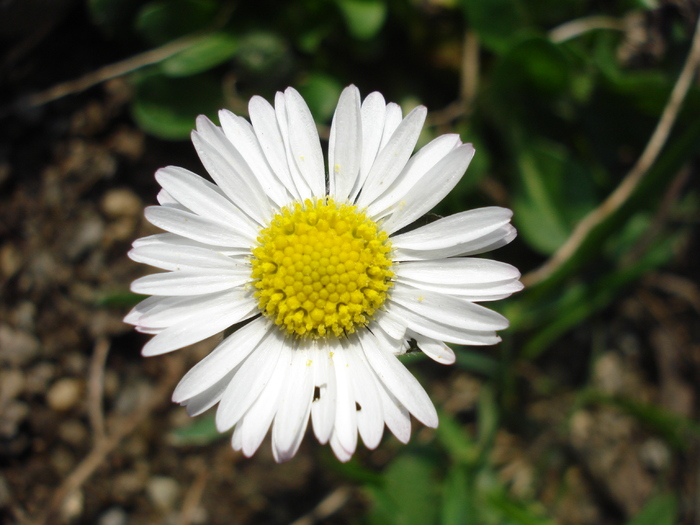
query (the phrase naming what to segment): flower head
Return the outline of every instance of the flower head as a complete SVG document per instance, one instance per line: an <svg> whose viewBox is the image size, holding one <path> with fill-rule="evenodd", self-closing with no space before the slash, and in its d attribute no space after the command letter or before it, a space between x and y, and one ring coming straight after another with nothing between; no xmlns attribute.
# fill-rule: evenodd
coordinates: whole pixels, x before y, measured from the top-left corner
<svg viewBox="0 0 700 525"><path fill-rule="evenodd" d="M427 112L421 105L404 117L399 107L373 92L362 101L357 87L349 86L341 95L331 126L327 170L312 114L298 92L291 88L276 96L274 107L260 97L252 97L249 107L251 122L222 109L219 128L202 115L191 138L214 184L183 168L165 167L155 174L163 189L158 196L159 205L145 209L146 219L167 232L136 240L129 254L132 259L167 271L139 278L132 285L133 292L153 295L136 306L124 320L154 337L142 348L147 357L173 351L227 330L227 335L214 350L183 377L173 395L173 401L185 405L190 416L200 414L218 403L215 421L220 432L233 428L232 447L250 457L272 427L272 451L277 462L289 459L297 452L310 418L318 441L330 444L338 459L348 461L356 449L358 431L368 449L379 445L385 424L402 443L410 438L410 414L429 427L438 426L437 414L426 392L395 356L406 352L410 341L436 362L452 364L456 355L444 342L469 345L491 345L501 340L495 331L508 327L506 318L475 303L503 298L521 289L518 271L510 265L470 256L503 246L516 236L507 208L490 207L458 213L404 233L396 233L425 214L457 184L475 152L456 135L439 136L411 157Z"/></svg>

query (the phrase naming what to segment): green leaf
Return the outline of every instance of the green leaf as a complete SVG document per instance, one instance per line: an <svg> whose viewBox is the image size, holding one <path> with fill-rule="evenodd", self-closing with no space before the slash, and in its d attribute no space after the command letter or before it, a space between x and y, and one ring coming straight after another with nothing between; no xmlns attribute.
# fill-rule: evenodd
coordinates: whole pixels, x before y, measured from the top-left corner
<svg viewBox="0 0 700 525"><path fill-rule="evenodd" d="M172 77L180 77L193 75L210 69L230 59L238 50L238 41L233 35L223 32L216 32L203 37L189 48L162 62L160 66L163 73Z"/></svg>
<svg viewBox="0 0 700 525"><path fill-rule="evenodd" d="M527 26L525 6L523 2L519 0L459 0L467 20L468 27L477 32L486 48L501 54L507 50L515 36Z"/></svg>
<svg viewBox="0 0 700 525"><path fill-rule="evenodd" d="M139 12L135 21L135 29L145 40L155 45L160 45L179 37L205 29L212 21L218 9L218 3L213 0L155 0L145 5Z"/></svg>
<svg viewBox="0 0 700 525"><path fill-rule="evenodd" d="M343 87L338 80L333 77L320 73L311 73L299 87L299 91L307 103L317 123L318 122L326 122L331 118L333 114Z"/></svg>
<svg viewBox="0 0 700 525"><path fill-rule="evenodd" d="M514 219L521 234L532 248L544 254L551 254L569 238L571 229L564 218L561 208L569 204L563 200L562 189L568 175L565 170L567 164L564 150L553 143L544 146L524 144L518 160L520 186L514 198Z"/></svg>
<svg viewBox="0 0 700 525"><path fill-rule="evenodd" d="M384 481L382 486L368 489L375 503L369 514L369 522L373 524L420 525L430 525L437 522L438 505L436 505L438 495L434 464L426 457L413 454L406 454L396 458L386 469L383 475Z"/></svg>
<svg viewBox="0 0 700 525"><path fill-rule="evenodd" d="M379 32L385 21L387 13L387 4L382 0L336 0L345 19L346 24L352 36L359 40L368 40L374 37Z"/></svg>
<svg viewBox="0 0 700 525"><path fill-rule="evenodd" d="M499 372L500 362L496 359L465 347L461 347L455 351L456 357L456 365L475 373L482 374L488 377L494 377Z"/></svg>
<svg viewBox="0 0 700 525"><path fill-rule="evenodd" d="M506 519L505 523L516 525L554 525L554 522L537 511L519 502L514 501L506 495L502 489L493 492L486 497L486 504L493 510L497 511L500 515Z"/></svg>
<svg viewBox="0 0 700 525"><path fill-rule="evenodd" d="M215 420L215 414L212 412L194 419L192 423L184 427L177 428L168 433L167 438L172 445L181 447L188 446L204 446L227 436L217 431Z"/></svg>
<svg viewBox="0 0 700 525"><path fill-rule="evenodd" d="M481 451L471 437L467 435L464 429L448 413L440 412L439 417L440 424L437 429L437 438L441 446L443 447L454 463L467 466L472 466L478 461Z"/></svg>
<svg viewBox="0 0 700 525"><path fill-rule="evenodd" d="M441 525L478 525L474 504L474 500L473 487L471 487L468 470L464 467L460 465L452 465L448 471L443 487L442 502Z"/></svg>
<svg viewBox="0 0 700 525"><path fill-rule="evenodd" d="M149 74L136 77L136 92L131 108L133 118L144 131L166 140L186 140L195 126L195 120L198 115L203 114L215 117L217 110L223 106L220 86L217 82L203 75L192 77L172 79L159 74Z"/></svg>
<svg viewBox="0 0 700 525"><path fill-rule="evenodd" d="M236 59L238 63L250 71L257 73L264 73L273 70L284 70L288 67L291 60L289 47L285 39L275 33L264 31L255 31L242 36L239 40L239 48L236 54Z"/></svg>
<svg viewBox="0 0 700 525"><path fill-rule="evenodd" d="M675 495L671 493L664 493L657 495L649 500L638 514L632 519L625 525L674 525L677 521L677 500Z"/></svg>

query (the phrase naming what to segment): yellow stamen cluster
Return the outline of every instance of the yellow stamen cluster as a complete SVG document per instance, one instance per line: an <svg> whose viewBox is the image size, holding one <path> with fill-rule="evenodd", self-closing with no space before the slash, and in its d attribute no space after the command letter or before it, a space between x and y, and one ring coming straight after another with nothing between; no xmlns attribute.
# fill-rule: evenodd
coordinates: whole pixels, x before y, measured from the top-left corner
<svg viewBox="0 0 700 525"><path fill-rule="evenodd" d="M392 284L391 260L389 254L391 247L386 233L380 230L377 225L355 206L335 203L331 198L296 203L282 209L260 233L258 240L260 245L252 250L252 275L260 310L290 335L317 338L347 334L369 323L375 311L383 305Z"/></svg>

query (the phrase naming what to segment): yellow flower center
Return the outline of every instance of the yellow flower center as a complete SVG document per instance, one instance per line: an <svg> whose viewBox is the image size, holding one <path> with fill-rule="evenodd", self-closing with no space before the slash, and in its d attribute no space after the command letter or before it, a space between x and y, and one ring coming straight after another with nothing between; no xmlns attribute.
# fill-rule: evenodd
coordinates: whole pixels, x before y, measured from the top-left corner
<svg viewBox="0 0 700 525"><path fill-rule="evenodd" d="M388 255L391 249L387 234L355 206L335 203L330 197L313 201L308 199L283 208L272 219L268 227L262 229L258 238L260 245L252 250L252 275L260 310L290 335L317 338L348 334L369 323L376 310L382 306L392 285L392 262Z"/></svg>

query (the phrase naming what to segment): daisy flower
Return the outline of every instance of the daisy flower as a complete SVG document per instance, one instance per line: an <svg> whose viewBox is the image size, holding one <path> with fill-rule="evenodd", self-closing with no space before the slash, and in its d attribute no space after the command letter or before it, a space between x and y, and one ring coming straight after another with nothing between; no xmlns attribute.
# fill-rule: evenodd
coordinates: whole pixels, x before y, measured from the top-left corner
<svg viewBox="0 0 700 525"><path fill-rule="evenodd" d="M492 345L501 340L495 331L508 327L506 318L476 303L504 298L521 289L518 270L507 264L470 256L503 246L515 238L510 209L490 207L457 213L409 231L402 230L432 209L460 180L475 152L471 144L463 144L457 134L440 136L412 155L427 113L421 105L403 117L400 107L375 92L363 99L353 85L342 92L332 122L328 147L328 171L313 117L299 93L291 88L276 94L274 107L260 97L250 99L250 122L223 109L219 114L221 128L201 115L191 139L213 183L185 169L169 166L155 173L160 186L159 205L145 209L146 220L167 232L136 240L129 255L132 259L167 271L134 280L132 291L150 296L135 307L124 320L141 332L155 335L143 348L144 357L168 353L225 331L225 336L215 349L184 376L174 391L173 401L185 405L190 416L201 414L218 403L215 423L221 433L233 428L232 447L251 457L271 427L272 454L279 463L295 456L310 420L317 440L329 444L340 461L348 461L356 449L358 432L368 449L378 447L385 425L402 443L410 440L411 415L428 427L438 426L436 409L420 384L397 358L412 344L438 363L453 364L456 355L445 342L463 345Z"/></svg>

